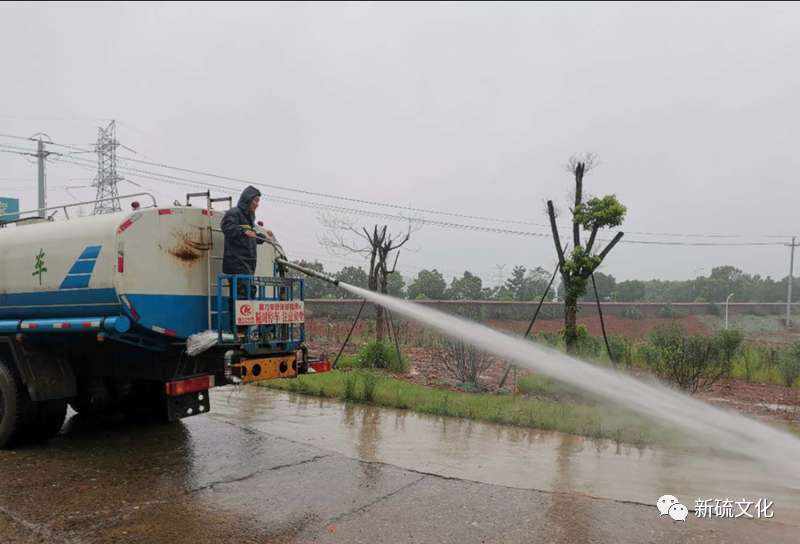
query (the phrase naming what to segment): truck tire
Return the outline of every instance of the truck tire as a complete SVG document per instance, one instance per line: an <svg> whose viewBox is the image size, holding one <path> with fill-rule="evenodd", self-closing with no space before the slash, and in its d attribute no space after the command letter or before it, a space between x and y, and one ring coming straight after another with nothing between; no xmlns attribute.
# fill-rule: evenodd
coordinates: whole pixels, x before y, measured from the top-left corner
<svg viewBox="0 0 800 544"><path fill-rule="evenodd" d="M30 420L23 432L25 437L33 441L43 441L53 437L59 432L63 425L66 417L67 400L62 399L37 402L33 403L30 414Z"/></svg>
<svg viewBox="0 0 800 544"><path fill-rule="evenodd" d="M75 412L83 416L89 416L98 415L110 412L112 409L112 402L111 393L107 385L103 379L98 377L82 379L78 382L77 392L77 396L69 401L69 404Z"/></svg>
<svg viewBox="0 0 800 544"><path fill-rule="evenodd" d="M0 359L0 448L4 448L12 445L21 437L24 430L30 402L27 390L13 366Z"/></svg>

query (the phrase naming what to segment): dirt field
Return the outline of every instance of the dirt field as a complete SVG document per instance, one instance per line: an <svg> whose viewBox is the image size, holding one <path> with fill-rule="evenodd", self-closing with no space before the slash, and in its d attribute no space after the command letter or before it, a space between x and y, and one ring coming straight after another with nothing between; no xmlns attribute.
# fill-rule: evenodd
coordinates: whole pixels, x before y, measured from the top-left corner
<svg viewBox="0 0 800 544"><path fill-rule="evenodd" d="M714 384L710 390L699 393L698 397L720 406L732 408L742 413L765 419L796 424L800 424L800 389L773 384L751 383L742 380L724 379Z"/></svg>

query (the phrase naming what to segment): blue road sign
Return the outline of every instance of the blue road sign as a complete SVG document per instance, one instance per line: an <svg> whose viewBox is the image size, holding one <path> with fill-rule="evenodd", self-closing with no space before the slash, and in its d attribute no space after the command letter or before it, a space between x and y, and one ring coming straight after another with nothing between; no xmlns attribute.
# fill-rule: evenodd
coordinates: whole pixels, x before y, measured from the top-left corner
<svg viewBox="0 0 800 544"><path fill-rule="evenodd" d="M14 221L18 220L19 204L19 200L15 198L0 197L0 223ZM12 215L5 215L10 214Z"/></svg>

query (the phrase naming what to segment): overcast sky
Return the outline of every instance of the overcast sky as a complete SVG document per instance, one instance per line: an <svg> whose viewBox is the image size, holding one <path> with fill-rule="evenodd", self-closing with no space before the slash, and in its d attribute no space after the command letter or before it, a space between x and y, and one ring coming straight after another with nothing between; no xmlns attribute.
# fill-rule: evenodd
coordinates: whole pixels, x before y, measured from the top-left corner
<svg viewBox="0 0 800 544"><path fill-rule="evenodd" d="M587 178L586 191L596 195L614 193L629 209L623 228L626 240L675 241L787 242L798 229L800 93L800 6L789 4L384 4L225 4L0 4L0 133L24 136L45 131L55 142L91 146L99 125L116 118L118 139L138 154L121 148L120 155L300 189L407 206L543 224L546 198L557 199L564 211L572 180L562 165L575 152L597 152L602 164ZM552 240L426 225L416 232L398 267L408 276L434 266L449 276L469 270L493 284L500 265L554 266ZM783 277L789 271L787 246L729 247L652 246L618 245L602 268L619 279L686 278L720 264L731 264L753 273ZM331 255L318 244L323 231L318 210L270 201L270 196L398 214L407 212L263 188L267 195L258 213L294 258L318 258L334 270L359 259ZM17 154L0 153L0 196L19 196L26 208L36 207L36 167ZM93 171L62 161L48 164L49 204L92 199L93 188L64 188L91 184ZM167 204L192 189L124 174ZM418 218L544 233L544 226L416 214ZM680 237L634 233L742 234L734 239ZM30 147L27 142L0 137L0 144ZM162 173L201 180L200 176L158 169ZM357 215L357 224L372 224L377 220ZM120 192L142 190L126 182ZM391 220L397 232L403 221ZM92 160L91 153L72 156Z"/></svg>

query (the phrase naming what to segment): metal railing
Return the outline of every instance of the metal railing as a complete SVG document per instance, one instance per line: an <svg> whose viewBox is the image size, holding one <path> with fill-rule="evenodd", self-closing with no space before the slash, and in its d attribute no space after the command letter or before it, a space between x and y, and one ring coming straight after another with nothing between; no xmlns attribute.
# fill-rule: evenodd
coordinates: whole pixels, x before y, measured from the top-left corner
<svg viewBox="0 0 800 544"><path fill-rule="evenodd" d="M63 210L66 219L70 219L68 209L85 205L94 204L98 202L103 202L111 200L119 200L145 196L150 198L152 204L144 208L158 207L155 197L150 193L146 192L138 193L81 202L53 206L3 214L0 214L0 223L5 223L9 224L33 219L37 217L22 218L21 215L28 214L37 213L39 218L49 220L56 215L54 213L46 217L42 217L47 211L54 210L58 211ZM7 216L15 216L17 219L5 222L2 219Z"/></svg>
<svg viewBox="0 0 800 544"><path fill-rule="evenodd" d="M304 281L299 278L266 277L247 275L233 275L218 273L215 297L215 305L210 312L211 321L218 331L220 344L224 333L236 334L237 328L235 316L236 302L240 300L263 301L302 301L304 297ZM248 330L257 329L258 338L269 343L303 342L305 338L305 324L263 324L247 326ZM240 297L240 291L247 295Z"/></svg>
<svg viewBox="0 0 800 544"><path fill-rule="evenodd" d="M191 199L198 197L205 197L207 209L213 209L213 204L217 202L228 202L229 208L233 206L232 201L232 197L212 197L210 190L204 192L188 193L186 195L186 206L189 207L191 206Z"/></svg>

